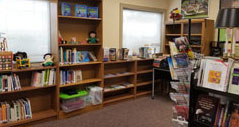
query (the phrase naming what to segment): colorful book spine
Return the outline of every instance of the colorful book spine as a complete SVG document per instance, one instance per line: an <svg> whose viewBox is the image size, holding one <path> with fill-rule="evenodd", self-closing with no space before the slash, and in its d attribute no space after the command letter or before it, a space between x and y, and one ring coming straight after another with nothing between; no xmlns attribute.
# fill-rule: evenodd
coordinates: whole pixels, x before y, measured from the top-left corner
<svg viewBox="0 0 239 127"><path fill-rule="evenodd" d="M8 92L12 91L19 90L21 89L21 85L19 80L19 76L15 74L11 74L13 75L1 75L0 78L0 93L3 92Z"/></svg>
<svg viewBox="0 0 239 127"><path fill-rule="evenodd" d="M36 72L35 72L32 74L31 85L35 87L39 87L48 86L55 84L56 74L54 69L47 69L42 71Z"/></svg>
<svg viewBox="0 0 239 127"><path fill-rule="evenodd" d="M82 71L80 70L61 70L60 72L60 76L61 82L60 80L61 85L63 85L71 83L76 83L81 81L82 79Z"/></svg>

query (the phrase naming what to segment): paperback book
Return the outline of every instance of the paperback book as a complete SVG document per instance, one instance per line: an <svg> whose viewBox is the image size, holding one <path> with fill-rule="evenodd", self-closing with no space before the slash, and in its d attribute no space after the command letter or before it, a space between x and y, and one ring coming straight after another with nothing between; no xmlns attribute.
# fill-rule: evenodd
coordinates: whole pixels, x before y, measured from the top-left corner
<svg viewBox="0 0 239 127"><path fill-rule="evenodd" d="M71 4L63 2L61 4L61 10L62 16L71 16Z"/></svg>
<svg viewBox="0 0 239 127"><path fill-rule="evenodd" d="M91 18L98 18L98 7L88 7L87 9L88 17Z"/></svg>

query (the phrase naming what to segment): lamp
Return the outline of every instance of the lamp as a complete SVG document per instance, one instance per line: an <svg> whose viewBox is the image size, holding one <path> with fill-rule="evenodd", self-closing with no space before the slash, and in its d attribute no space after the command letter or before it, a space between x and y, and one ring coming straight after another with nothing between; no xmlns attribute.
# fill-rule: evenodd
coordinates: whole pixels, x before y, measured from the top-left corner
<svg viewBox="0 0 239 127"><path fill-rule="evenodd" d="M233 29L232 38L232 57L234 57L235 53L235 33L236 29L234 28L239 27L239 8L223 8L225 9L220 9L217 17L215 27L218 28L226 28L226 30L227 32L229 27L229 29ZM226 42L224 48L225 48L224 55L222 56L227 57L228 55L228 38L226 34Z"/></svg>

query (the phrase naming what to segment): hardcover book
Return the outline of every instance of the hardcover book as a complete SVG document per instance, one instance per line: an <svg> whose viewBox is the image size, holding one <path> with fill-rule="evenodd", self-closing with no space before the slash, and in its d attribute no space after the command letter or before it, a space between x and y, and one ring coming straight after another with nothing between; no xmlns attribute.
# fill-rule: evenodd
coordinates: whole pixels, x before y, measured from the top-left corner
<svg viewBox="0 0 239 127"><path fill-rule="evenodd" d="M75 16L78 17L87 17L87 6L86 5L82 5L76 4L75 7Z"/></svg>
<svg viewBox="0 0 239 127"><path fill-rule="evenodd" d="M88 7L87 11L88 9L87 13L88 11L88 17L91 18L98 18L98 7Z"/></svg>
<svg viewBox="0 0 239 127"><path fill-rule="evenodd" d="M71 4L63 2L62 4L61 2L61 6L62 16L71 16Z"/></svg>

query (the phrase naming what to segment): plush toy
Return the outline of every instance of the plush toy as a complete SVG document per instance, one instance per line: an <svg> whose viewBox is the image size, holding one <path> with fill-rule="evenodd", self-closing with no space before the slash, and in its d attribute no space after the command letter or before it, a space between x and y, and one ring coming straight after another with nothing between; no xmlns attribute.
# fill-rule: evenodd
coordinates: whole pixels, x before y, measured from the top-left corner
<svg viewBox="0 0 239 127"><path fill-rule="evenodd" d="M53 59L53 55L50 53L48 53L44 55L43 59L46 60L41 64L44 66L53 66L54 64Z"/></svg>
<svg viewBox="0 0 239 127"><path fill-rule="evenodd" d="M180 15L180 10L177 8L176 8L172 10L170 14L170 18L174 20L172 21L175 22L175 20L180 20L182 17L181 13Z"/></svg>
<svg viewBox="0 0 239 127"><path fill-rule="evenodd" d="M87 40L88 43L96 43L100 40L97 38L97 33L95 31L91 31L89 34L89 38Z"/></svg>
<svg viewBox="0 0 239 127"><path fill-rule="evenodd" d="M30 60L27 56L27 53L25 52L18 52L14 54L14 56L13 60L16 61L16 67L20 69L20 68L29 67L30 67Z"/></svg>

